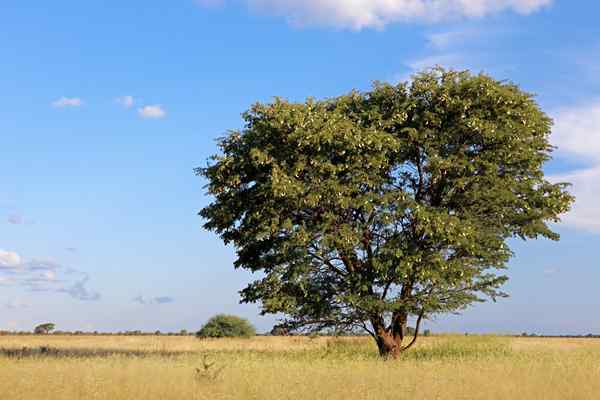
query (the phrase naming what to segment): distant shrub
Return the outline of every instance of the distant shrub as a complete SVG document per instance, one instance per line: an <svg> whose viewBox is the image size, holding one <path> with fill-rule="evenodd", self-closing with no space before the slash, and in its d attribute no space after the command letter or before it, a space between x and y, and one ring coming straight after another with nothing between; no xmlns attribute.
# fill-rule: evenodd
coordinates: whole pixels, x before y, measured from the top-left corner
<svg viewBox="0 0 600 400"><path fill-rule="evenodd" d="M200 338L205 338L210 337L214 338L227 337L251 337L256 335L256 331L255 329L248 320L232 315L219 314L209 319L205 325L197 332L196 336Z"/></svg>
<svg viewBox="0 0 600 400"><path fill-rule="evenodd" d="M423 332L423 336L427 337L430 336L431 336L431 331L429 329L425 329Z"/></svg>
<svg viewBox="0 0 600 400"><path fill-rule="evenodd" d="M55 329L55 324L53 323L45 323L39 325L35 327L34 332L36 334L48 334Z"/></svg>
<svg viewBox="0 0 600 400"><path fill-rule="evenodd" d="M289 329L282 325L275 325L270 332L270 335L275 336L287 336L290 334Z"/></svg>

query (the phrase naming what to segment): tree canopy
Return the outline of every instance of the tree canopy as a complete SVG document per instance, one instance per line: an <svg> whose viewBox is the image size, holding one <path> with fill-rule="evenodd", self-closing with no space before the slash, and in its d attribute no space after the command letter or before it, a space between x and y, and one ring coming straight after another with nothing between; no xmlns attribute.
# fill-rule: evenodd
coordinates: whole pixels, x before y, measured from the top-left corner
<svg viewBox="0 0 600 400"><path fill-rule="evenodd" d="M234 267L263 272L261 277L241 291L242 302L260 302L264 314L284 313L286 326L293 329L337 327L365 329L375 340L382 355L395 356L412 345L417 336L421 320L439 313L458 312L474 302L506 296L499 288L508 278L501 273L512 255L507 239L560 238L547 224L557 222L573 201L565 183L551 183L544 178L543 164L550 159L553 148L549 143L552 121L529 95L510 82L500 82L484 75L435 69L416 74L411 82L394 85L377 82L369 92L354 91L338 98L292 103L278 98L268 104L256 104L244 114L245 128L231 132L219 142L220 151L207 166L196 171L208 180L208 192L215 200L200 211L206 228L219 234L226 244L233 244L238 252ZM407 345L405 340L408 317L416 317L416 333Z"/></svg>
<svg viewBox="0 0 600 400"><path fill-rule="evenodd" d="M55 329L55 324L53 323L42 323L44 324L37 325L34 329L34 333L37 334L47 334L49 333Z"/></svg>
<svg viewBox="0 0 600 400"><path fill-rule="evenodd" d="M219 314L209 319L206 323L197 333L197 337L203 338L210 337L214 338L227 337L251 337L256 335L255 329L248 320L233 315Z"/></svg>

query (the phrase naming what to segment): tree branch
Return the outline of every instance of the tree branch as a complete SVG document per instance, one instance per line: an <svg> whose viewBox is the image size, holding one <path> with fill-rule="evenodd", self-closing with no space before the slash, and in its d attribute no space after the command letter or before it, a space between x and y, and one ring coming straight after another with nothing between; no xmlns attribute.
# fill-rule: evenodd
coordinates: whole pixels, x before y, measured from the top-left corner
<svg viewBox="0 0 600 400"><path fill-rule="evenodd" d="M424 315L424 310L421 310L421 311L418 316L415 327L415 332L413 338L410 343L402 348L401 351L403 351L407 350L414 345L417 339L419 333L420 325L421 322Z"/></svg>

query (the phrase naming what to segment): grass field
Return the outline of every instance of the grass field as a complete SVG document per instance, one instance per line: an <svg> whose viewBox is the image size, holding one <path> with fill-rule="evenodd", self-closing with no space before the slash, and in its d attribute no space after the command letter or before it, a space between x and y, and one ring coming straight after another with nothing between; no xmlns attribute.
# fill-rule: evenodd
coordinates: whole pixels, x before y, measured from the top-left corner
<svg viewBox="0 0 600 400"><path fill-rule="evenodd" d="M437 336L424 339L400 360L384 362L379 360L373 343L367 338L258 337L246 340L199 340L192 337L112 336L0 336L0 399L13 400L135 399L152 400L232 399L498 399L600 399L600 339L552 339L481 336Z"/></svg>

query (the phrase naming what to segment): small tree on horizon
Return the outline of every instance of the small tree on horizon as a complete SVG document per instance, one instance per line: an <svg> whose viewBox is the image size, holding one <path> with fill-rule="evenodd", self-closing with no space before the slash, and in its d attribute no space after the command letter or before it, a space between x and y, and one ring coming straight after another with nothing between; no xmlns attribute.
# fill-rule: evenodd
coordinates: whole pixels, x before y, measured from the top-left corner
<svg viewBox="0 0 600 400"><path fill-rule="evenodd" d="M512 253L507 244L508 239L560 238L547 224L559 221L559 215L568 211L573 200L564 183L551 183L545 179L542 167L554 150L549 141L552 122L527 93L510 83L496 81L485 75L435 69L416 75L411 83L376 84L370 92L356 92L324 101L309 99L304 103L291 103L277 98L272 104L256 104L244 114L245 128L231 133L219 141L220 152L207 167L196 171L208 180L208 192L215 200L200 211L207 229L218 233L226 244L233 244L237 251L236 267L264 274L241 291L241 302L260 302L263 314L285 314L285 326L291 329L363 329L373 337L382 356L396 357L416 342L422 320L441 313L457 312L478 301L507 296L499 289L508 278L497 271L505 269ZM408 339L407 324L410 317L415 319L415 333Z"/></svg>
<svg viewBox="0 0 600 400"><path fill-rule="evenodd" d="M196 336L200 338L212 338L235 337L239 337L248 338L256 335L256 330L248 320L234 315L220 314L209 319L197 333Z"/></svg>
<svg viewBox="0 0 600 400"><path fill-rule="evenodd" d="M39 325L35 327L34 332L34 334L48 334L55 329L55 324L53 323L45 323Z"/></svg>

